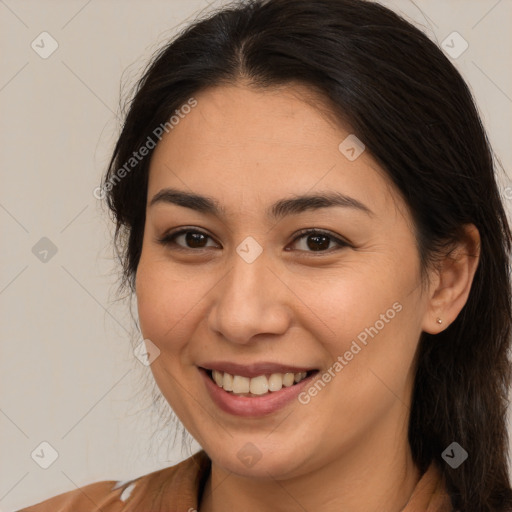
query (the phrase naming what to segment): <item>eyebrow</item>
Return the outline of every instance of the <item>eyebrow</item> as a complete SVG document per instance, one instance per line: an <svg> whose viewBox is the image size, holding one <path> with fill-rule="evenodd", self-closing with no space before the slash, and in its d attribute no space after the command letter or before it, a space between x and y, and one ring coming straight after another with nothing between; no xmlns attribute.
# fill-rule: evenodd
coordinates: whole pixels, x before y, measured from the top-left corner
<svg viewBox="0 0 512 512"><path fill-rule="evenodd" d="M374 216L374 212L369 208L358 200L338 192L328 191L312 194L298 195L288 198L279 200L270 206L266 212L267 217L274 220L278 220L286 216L299 214L306 211L332 207L343 207L358 210L372 217ZM149 205L150 207L158 203L173 204L191 209L206 214L210 214L219 217L226 217L226 211L217 200L211 197L172 188L164 188L155 194L151 200Z"/></svg>

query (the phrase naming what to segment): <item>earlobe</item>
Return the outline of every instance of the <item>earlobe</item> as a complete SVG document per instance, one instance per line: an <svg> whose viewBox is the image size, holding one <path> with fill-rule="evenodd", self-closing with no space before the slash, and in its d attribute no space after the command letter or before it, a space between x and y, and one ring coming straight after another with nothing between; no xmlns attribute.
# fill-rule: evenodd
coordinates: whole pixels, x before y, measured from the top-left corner
<svg viewBox="0 0 512 512"><path fill-rule="evenodd" d="M431 289L429 301L423 320L422 330L431 334L437 334L445 329L455 320L467 301L478 265L480 254L480 236L477 228L473 224L464 225L464 235L453 250L448 253L440 264L435 287Z"/></svg>

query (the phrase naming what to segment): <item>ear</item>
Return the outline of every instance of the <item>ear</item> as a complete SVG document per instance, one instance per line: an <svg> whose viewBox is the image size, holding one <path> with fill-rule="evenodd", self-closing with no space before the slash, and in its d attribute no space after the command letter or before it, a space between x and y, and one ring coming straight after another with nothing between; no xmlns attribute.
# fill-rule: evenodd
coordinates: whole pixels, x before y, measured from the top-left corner
<svg viewBox="0 0 512 512"><path fill-rule="evenodd" d="M480 236L477 228L472 223L464 226L464 235L453 250L439 263L439 268L431 282L427 307L423 319L422 330L431 334L437 334L442 331L454 321L464 306L468 298L480 257ZM438 323L437 318L442 319L442 323Z"/></svg>

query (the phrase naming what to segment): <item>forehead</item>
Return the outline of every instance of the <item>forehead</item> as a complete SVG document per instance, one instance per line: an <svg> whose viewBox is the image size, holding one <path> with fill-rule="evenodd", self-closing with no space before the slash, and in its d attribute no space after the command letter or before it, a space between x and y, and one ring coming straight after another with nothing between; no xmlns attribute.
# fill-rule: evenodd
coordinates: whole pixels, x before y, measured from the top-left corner
<svg viewBox="0 0 512 512"><path fill-rule="evenodd" d="M400 204L400 198L386 174L366 150L355 160L348 159L340 149L340 145L353 137L349 127L344 127L334 116L328 105L318 94L304 86L297 85L268 89L229 85L211 88L194 95L197 105L181 116L179 120L157 145L151 160L148 197L152 197L162 187L178 186L211 195L243 198L247 207L253 204L252 196L258 198L260 205L263 198L279 199L288 194L302 194L307 191L332 189L351 195L364 202L383 209Z"/></svg>
<svg viewBox="0 0 512 512"><path fill-rule="evenodd" d="M179 122L191 131L195 131L203 143L230 143L241 140L265 143L270 142L295 145L328 144L335 143L339 136L339 130L343 128L333 115L333 110L319 93L301 84L291 84L262 89L252 86L239 84L218 86L204 90L194 96L198 104L189 115L185 116L187 123ZM332 141L326 140L329 135L333 137Z"/></svg>

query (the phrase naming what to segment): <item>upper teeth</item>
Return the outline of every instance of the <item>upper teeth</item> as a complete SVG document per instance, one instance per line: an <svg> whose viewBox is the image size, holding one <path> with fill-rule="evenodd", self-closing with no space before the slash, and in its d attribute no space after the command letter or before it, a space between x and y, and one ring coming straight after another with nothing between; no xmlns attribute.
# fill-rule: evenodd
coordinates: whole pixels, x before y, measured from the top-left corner
<svg viewBox="0 0 512 512"><path fill-rule="evenodd" d="M277 373L271 374L267 379L267 375L260 375L256 377L250 378L237 375L232 375L226 372L213 370L212 375L215 382L226 391L231 391L234 393L249 393L260 395L267 393L269 391L273 392L278 391L284 386L289 387L301 381L307 376L307 372L291 373Z"/></svg>

